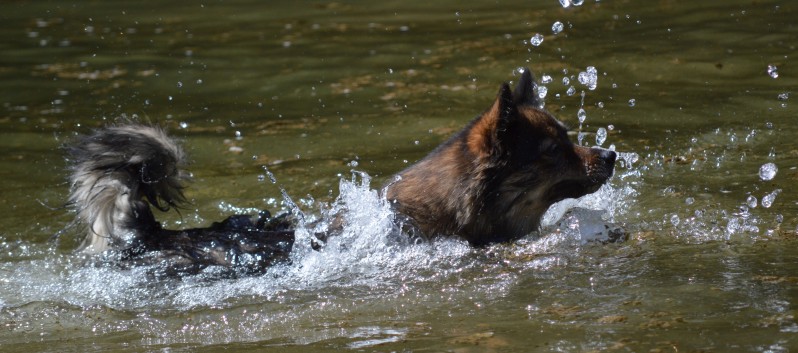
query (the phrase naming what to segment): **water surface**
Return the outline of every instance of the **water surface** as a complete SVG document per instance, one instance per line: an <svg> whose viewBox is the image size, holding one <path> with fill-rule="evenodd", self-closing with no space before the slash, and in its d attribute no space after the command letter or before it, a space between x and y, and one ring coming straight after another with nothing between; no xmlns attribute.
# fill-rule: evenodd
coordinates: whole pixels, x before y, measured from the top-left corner
<svg viewBox="0 0 798 353"><path fill-rule="evenodd" d="M4 351L342 351L522 351L549 352L634 351L787 352L798 348L798 249L795 182L798 153L795 100L796 4L780 1L637 2L602 0L566 8L552 0L532 2L297 2L278 4L249 1L156 4L117 1L7 2L0 5L0 49L0 177L0 337ZM346 209L346 233L320 254L300 245L290 266L278 267L261 276L218 280L210 272L181 279L153 278L146 268L127 270L87 265L71 252L80 241L63 206L67 191L65 161L60 146L75 135L100 126L131 120L160 124L182 140L191 157L190 209L158 216L169 227L203 226L233 213L263 208L286 211L282 188L309 217L324 218L324 208ZM608 132L601 145L624 153L612 181L595 195L563 204L602 212L577 211L539 233L514 243L475 249L452 238L413 246L388 234L392 214L375 192L390 176L427 153L491 104L501 82L517 80L517 67L530 67L547 88L546 108L573 128L575 139L594 146L599 128ZM583 241L580 230L607 224L624 227L631 239L614 245ZM590 66L597 70L595 90L578 81ZM760 170L770 163L779 168L772 177ZM538 47L529 43L537 32L544 38ZM546 223L553 224L563 212L551 212ZM555 35L551 26L559 20L564 29Z"/></svg>

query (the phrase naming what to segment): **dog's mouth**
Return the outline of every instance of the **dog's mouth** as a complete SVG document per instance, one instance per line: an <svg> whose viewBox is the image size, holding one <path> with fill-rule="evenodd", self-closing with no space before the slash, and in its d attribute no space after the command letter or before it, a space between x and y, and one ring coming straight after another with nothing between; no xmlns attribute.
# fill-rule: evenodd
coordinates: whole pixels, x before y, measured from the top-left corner
<svg viewBox="0 0 798 353"><path fill-rule="evenodd" d="M591 176L584 179L570 180L565 180L559 182L549 189L548 195L550 200L553 202L557 202L565 199L582 197L582 196L593 193L599 190L602 185L608 180L612 173L598 177L594 176Z"/></svg>

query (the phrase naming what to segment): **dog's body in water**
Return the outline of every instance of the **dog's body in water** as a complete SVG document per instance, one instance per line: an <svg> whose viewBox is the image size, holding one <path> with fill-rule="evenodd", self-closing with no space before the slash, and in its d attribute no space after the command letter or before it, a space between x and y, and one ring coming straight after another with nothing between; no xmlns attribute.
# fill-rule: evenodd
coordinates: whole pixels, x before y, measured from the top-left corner
<svg viewBox="0 0 798 353"><path fill-rule="evenodd" d="M397 218L410 223L413 233L429 238L437 236L459 236L476 246L518 239L536 230L543 214L552 204L566 198L576 198L596 191L612 175L616 154L608 150L576 146L569 140L564 125L542 109L534 90L535 82L527 69L521 76L514 92L505 82L490 108L423 159L396 175L382 191L397 212ZM208 227L180 230L163 229L150 210L151 206L164 211L184 204L184 153L178 144L156 127L131 124L103 128L79 138L67 147L71 166L71 191L69 203L76 211L76 221L88 228L80 251L91 254L97 253L114 254L114 258L127 264L168 263L177 273L196 272L208 266L220 266L236 273L261 273L274 264L287 261L294 242L293 222L285 217L273 217L264 211L255 218L237 215Z"/></svg>

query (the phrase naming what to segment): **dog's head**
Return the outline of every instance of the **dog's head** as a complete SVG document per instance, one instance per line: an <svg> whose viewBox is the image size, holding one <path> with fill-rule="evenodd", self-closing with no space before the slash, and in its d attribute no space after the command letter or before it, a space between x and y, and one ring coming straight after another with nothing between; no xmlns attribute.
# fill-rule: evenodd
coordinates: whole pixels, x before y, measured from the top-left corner
<svg viewBox="0 0 798 353"><path fill-rule="evenodd" d="M491 108L475 121L467 136L468 149L486 166L486 207L493 207L508 220L518 220L523 215L532 219L527 223L510 226L518 231L529 231L528 227L537 225L539 218L552 203L568 198L576 198L596 191L612 176L616 153L600 148L579 146L570 141L566 128L562 123L540 108L540 102L534 90L536 84L528 68L522 75L514 92L506 83L502 85L497 98Z"/></svg>

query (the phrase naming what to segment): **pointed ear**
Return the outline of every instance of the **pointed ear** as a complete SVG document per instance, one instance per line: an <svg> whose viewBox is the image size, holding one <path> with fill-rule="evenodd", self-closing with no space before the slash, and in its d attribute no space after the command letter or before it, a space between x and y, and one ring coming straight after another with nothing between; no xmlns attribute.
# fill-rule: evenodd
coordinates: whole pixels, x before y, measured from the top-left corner
<svg viewBox="0 0 798 353"><path fill-rule="evenodd" d="M492 107L478 118L470 128L466 138L469 150L479 157L497 156L503 154L505 149L503 141L512 120L517 117L517 111L509 85L505 82L501 87L498 95Z"/></svg>
<svg viewBox="0 0 798 353"><path fill-rule="evenodd" d="M518 82L513 95L514 97L514 102L518 105L527 105L537 107L541 106L537 95L535 94L534 89L537 85L534 77L529 68L525 68Z"/></svg>

